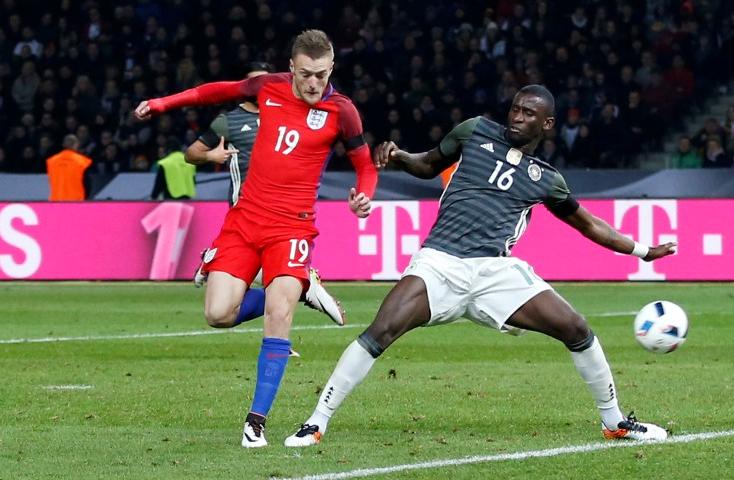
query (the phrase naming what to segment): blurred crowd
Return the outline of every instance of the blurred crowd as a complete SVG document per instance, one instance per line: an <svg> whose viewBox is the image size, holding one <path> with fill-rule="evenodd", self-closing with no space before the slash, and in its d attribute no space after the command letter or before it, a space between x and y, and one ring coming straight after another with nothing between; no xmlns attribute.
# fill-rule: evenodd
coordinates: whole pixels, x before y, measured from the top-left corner
<svg viewBox="0 0 734 480"><path fill-rule="evenodd" d="M148 171L158 158L195 140L218 112L232 106L174 112L145 123L134 122L130 111L143 99L162 96L206 82L242 78L251 61L266 61L286 71L291 39L306 27L326 30L335 43L337 61L332 83L352 98L363 116L367 141L372 144L389 139L410 150L431 149L456 123L471 116L484 115L503 122L514 93L526 83L544 83L557 98L556 127L536 153L561 168L621 168L633 166L637 152L658 148L665 132L685 113L731 77L734 34L734 1L596 0L557 2L526 0L469 1L407 0L396 2L370 1L163 0L75 1L0 0L0 172L45 172L45 159L62 149L64 135L75 134L80 152L93 159L92 172L107 176L123 171ZM714 134L709 126L687 140L703 159L716 136L725 155L732 152L734 114L729 114L726 125L719 121ZM342 146L337 143L329 169L350 168Z"/></svg>

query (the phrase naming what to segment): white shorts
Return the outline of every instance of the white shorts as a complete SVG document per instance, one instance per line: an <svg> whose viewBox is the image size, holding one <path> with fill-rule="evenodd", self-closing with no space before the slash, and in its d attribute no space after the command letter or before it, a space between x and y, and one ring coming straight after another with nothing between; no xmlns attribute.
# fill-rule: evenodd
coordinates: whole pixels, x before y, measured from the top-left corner
<svg viewBox="0 0 734 480"><path fill-rule="evenodd" d="M430 248L423 248L412 257L410 263L403 273L403 277L410 275L420 277L426 285L431 315L427 326L449 323L461 317L467 318L478 324L504 331L507 319L524 304L540 293L551 288L546 282L536 275L526 262L514 257L495 257L461 258Z"/></svg>

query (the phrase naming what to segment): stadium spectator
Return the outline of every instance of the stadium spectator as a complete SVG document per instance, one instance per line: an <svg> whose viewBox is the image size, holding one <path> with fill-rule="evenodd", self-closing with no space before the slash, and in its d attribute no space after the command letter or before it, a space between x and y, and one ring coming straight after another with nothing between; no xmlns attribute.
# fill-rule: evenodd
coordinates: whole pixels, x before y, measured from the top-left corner
<svg viewBox="0 0 734 480"><path fill-rule="evenodd" d="M727 109L727 110L723 124L722 128L723 128L725 137L723 138L727 138L726 149L729 154L734 154L734 104Z"/></svg>
<svg viewBox="0 0 734 480"><path fill-rule="evenodd" d="M7 171L15 173L28 173L29 171L24 168L24 166L20 160L24 149L28 146L32 146L32 140L26 128L22 125L16 125L11 131L5 141L4 145L8 159L7 164Z"/></svg>
<svg viewBox="0 0 734 480"><path fill-rule="evenodd" d="M27 59L29 55L40 57L42 52L43 46L35 37L35 33L33 29L27 26L22 28L22 38L15 46L13 50L13 55L18 56L24 59Z"/></svg>
<svg viewBox="0 0 734 480"><path fill-rule="evenodd" d="M627 131L625 137L629 136L627 152L631 154L639 152L644 144L651 140L650 134L654 129L650 127L651 122L649 109L643 102L642 96L640 92L636 90L632 90L627 93L626 101L622 105L619 116L624 127Z"/></svg>
<svg viewBox="0 0 734 480"><path fill-rule="evenodd" d="M566 115L566 120L560 129L560 139L563 143L566 150L571 151L579 134L580 126L579 122L580 118L580 112L578 108L568 108Z"/></svg>
<svg viewBox="0 0 734 480"><path fill-rule="evenodd" d="M596 144L594 139L591 134L591 130L588 124L582 122L579 126L578 134L568 154L568 164L580 168L596 168L595 162L598 156Z"/></svg>
<svg viewBox="0 0 734 480"><path fill-rule="evenodd" d="M637 70L634 78L635 82L645 88L649 87L652 82L653 75L659 72L659 68L656 62L654 55L651 51L647 50L642 53L641 61L641 65Z"/></svg>
<svg viewBox="0 0 734 480"><path fill-rule="evenodd" d="M723 150L721 138L714 136L710 136L706 141L703 159L703 168L727 168L732 167L732 156Z"/></svg>
<svg viewBox="0 0 734 480"><path fill-rule="evenodd" d="M626 153L630 150L629 136L625 130L624 124L619 120L617 106L608 101L601 110L600 116L593 124L594 137L599 156L599 161L598 166L605 168L616 168L625 166L626 158Z"/></svg>
<svg viewBox="0 0 734 480"><path fill-rule="evenodd" d="M84 185L90 183L86 174L93 160L78 151L79 142L75 135L66 135L63 140L63 150L47 159L46 164L50 190L49 201L80 201L86 199L88 188Z"/></svg>
<svg viewBox="0 0 734 480"><path fill-rule="evenodd" d="M546 138L541 143L541 147L537 153L538 157L542 159L551 165L557 168L565 168L567 163L565 154L562 148L559 148L554 139Z"/></svg>
<svg viewBox="0 0 734 480"><path fill-rule="evenodd" d="M690 137L686 135L683 135L679 137L676 153L671 157L671 168L700 168L702 165L702 160L701 156L696 149L693 148Z"/></svg>
<svg viewBox="0 0 734 480"><path fill-rule="evenodd" d="M391 108L400 112L399 126L390 129L410 137L412 107L433 104L433 114L424 114L428 126L438 123L446 130L451 109L457 106L466 114L498 115L508 106L520 82L543 81L557 92L558 118L565 121L567 108L579 108L579 121L593 122L605 102L611 102L623 112L631 91L639 90L651 116L647 133L655 144L675 117L691 104L703 105L703 99L730 81L733 2L705 2L684 13L650 2L632 6L627 2L594 3L575 1L549 7L547 2L503 1L491 9L469 1L456 5L434 0L418 4L397 2L384 9L359 1L328 12L313 0L302 0L297 7L277 7L256 1L241 5L200 0L190 4L137 0L119 5L101 2L62 2L61 7L35 3L33 9L19 2L4 2L0 33L0 131L4 137L21 121L18 112L34 112L36 122L44 121L42 109L49 99L56 103L46 124L58 123L59 130L51 133L53 142L60 145L63 134L74 133L79 124L87 125L96 144L103 130L127 130L114 138L121 152L130 126L123 127L129 106L122 101L126 96L133 105L153 94L192 88L203 81L239 76L250 61L278 57L288 37L282 32L294 32L311 25L346 25L339 35L335 79L338 89L357 98L365 95L365 132L383 138L389 133L382 124ZM149 125L145 135L138 135L139 147L150 163L156 160L156 125ZM195 137L199 130L174 128L169 135ZM200 111L202 125L220 112L216 107ZM252 28L242 29L243 19L256 19ZM183 112L172 117L176 127L183 122ZM32 134L34 150L39 150L40 136ZM68 128L62 128L68 115L74 117Z"/></svg>
<svg viewBox="0 0 734 480"><path fill-rule="evenodd" d="M631 414L626 418L620 410L612 373L600 343L583 317L535 273L528 264L510 255L510 250L521 233L515 226L526 224L530 209L542 202L554 215L595 243L610 250L652 261L675 253L675 242L646 247L627 238L578 204L558 170L538 166L531 154L554 123L554 99L544 86L530 85L519 90L507 115L507 128L478 116L460 124L431 150L414 154L401 150L395 143L385 142L376 149L375 156L378 166L394 162L407 172L419 178L434 178L451 163L462 158L451 182L443 193L438 217L421 248L413 257L402 277L384 299L371 325L346 348L322 391L315 410L296 432L285 440L286 447L304 447L319 444L332 417L343 401L366 377L377 359L400 337L419 326L441 325L465 316L480 325L514 333L523 330L540 332L562 342L569 350L577 371L587 385L601 417L603 436L608 439L662 440L668 437L666 430L656 425L639 423ZM488 180L484 172L488 157L496 167ZM516 170L511 165L529 174L510 176Z"/></svg>
<svg viewBox="0 0 734 480"><path fill-rule="evenodd" d="M686 65L682 55L678 54L674 56L671 68L666 71L664 75L664 81L667 87L673 89L675 96L675 102L680 103L686 100L694 94L695 82L693 73Z"/></svg>
<svg viewBox="0 0 734 480"><path fill-rule="evenodd" d="M18 108L22 112L29 112L33 109L34 105L35 96L41 82L40 76L36 73L36 67L33 61L27 60L22 63L22 69L20 74L13 83L12 88L12 96L16 103Z"/></svg>
<svg viewBox="0 0 734 480"><path fill-rule="evenodd" d="M694 146L703 150L707 147L707 143L710 138L717 138L720 143L726 142L728 140L726 131L715 117L711 117L706 119L703 127L691 137Z"/></svg>
<svg viewBox="0 0 734 480"><path fill-rule="evenodd" d="M629 100L629 94L634 91L642 92L642 86L634 80L634 68L630 65L623 65L620 70L620 75L619 82L616 88L617 92L614 100L622 104Z"/></svg>

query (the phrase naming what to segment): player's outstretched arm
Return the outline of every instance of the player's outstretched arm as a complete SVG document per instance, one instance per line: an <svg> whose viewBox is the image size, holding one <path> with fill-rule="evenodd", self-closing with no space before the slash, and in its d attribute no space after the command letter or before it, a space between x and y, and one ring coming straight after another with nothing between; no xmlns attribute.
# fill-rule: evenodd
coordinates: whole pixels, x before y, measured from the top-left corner
<svg viewBox="0 0 734 480"><path fill-rule="evenodd" d="M429 151L415 154L402 150L392 141L387 141L377 146L374 151L374 163L379 168L384 168L390 163L394 164L405 171L416 177L426 179L430 179L435 177L452 164L455 160L443 156L438 147Z"/></svg>
<svg viewBox="0 0 734 480"><path fill-rule="evenodd" d="M239 101L247 97L249 83L251 79L246 79L241 81L227 82L217 82L207 83L170 96L141 101L134 111L135 117L139 120L146 120L156 115L171 110L189 106L210 105Z"/></svg>
<svg viewBox="0 0 734 480"><path fill-rule="evenodd" d="M619 253L636 255L646 261L651 261L675 253L677 243L670 242L652 247L642 245L624 236L600 218L595 216L580 205L574 213L559 218L569 225L594 242L602 246Z"/></svg>
<svg viewBox="0 0 734 480"><path fill-rule="evenodd" d="M228 149L224 146L225 137L220 137L220 143L214 148L209 148L202 140L197 140L188 147L185 152L185 158L186 162L195 165L202 165L208 163L224 164L230 158L232 154L239 153L237 149L232 148Z"/></svg>

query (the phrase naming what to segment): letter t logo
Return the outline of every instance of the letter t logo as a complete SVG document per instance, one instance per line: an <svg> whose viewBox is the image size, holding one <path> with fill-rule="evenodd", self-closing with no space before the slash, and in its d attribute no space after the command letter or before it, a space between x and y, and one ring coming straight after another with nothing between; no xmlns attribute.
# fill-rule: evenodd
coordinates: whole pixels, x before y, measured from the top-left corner
<svg viewBox="0 0 734 480"><path fill-rule="evenodd" d="M656 240L654 233L654 213L655 207L659 207L667 215L671 229L677 229L677 202L673 200L614 200L614 227L620 229L626 214L630 209L638 208L638 221L637 242L652 246L669 241L676 241L676 236L665 236L659 235ZM646 262L639 258L638 263L638 270L628 276L628 280L665 280L665 275L655 271L653 262Z"/></svg>
<svg viewBox="0 0 734 480"><path fill-rule="evenodd" d="M367 218L360 218L358 227L360 232L364 232L369 218L374 218L376 212L380 209L381 217L380 249L381 259L381 270L371 276L373 280L394 280L399 278L401 273L398 267L398 254L411 255L419 250L419 234L412 234L398 235L399 227L407 228L408 226L398 222L398 209L407 212L413 230L418 231L420 224L420 216L419 201L392 201L380 202L372 202L372 214ZM359 255L378 255L378 235L359 233Z"/></svg>

